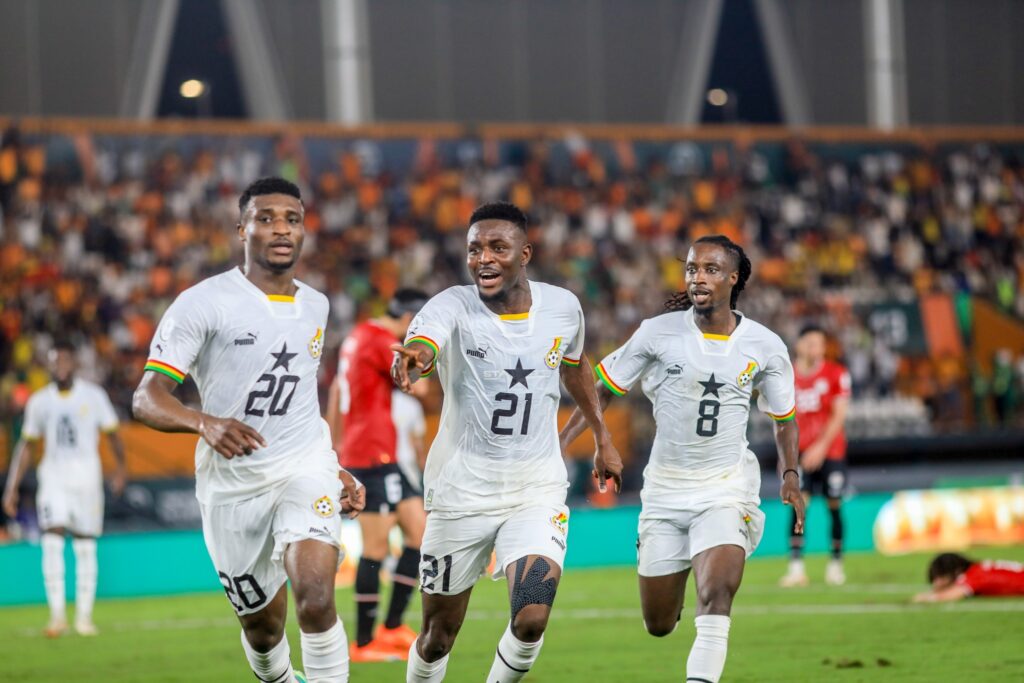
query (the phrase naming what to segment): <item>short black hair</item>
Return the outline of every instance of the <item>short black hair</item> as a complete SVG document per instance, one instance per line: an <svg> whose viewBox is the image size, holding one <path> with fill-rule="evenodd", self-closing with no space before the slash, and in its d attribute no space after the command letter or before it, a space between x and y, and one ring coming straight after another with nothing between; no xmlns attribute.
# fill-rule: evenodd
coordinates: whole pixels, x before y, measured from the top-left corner
<svg viewBox="0 0 1024 683"><path fill-rule="evenodd" d="M410 288L403 288L396 291L389 301L387 311L388 316L394 318L398 318L407 313L411 313L415 315L426 303L430 297L422 290Z"/></svg>
<svg viewBox="0 0 1024 683"><path fill-rule="evenodd" d="M75 355L77 348L69 337L60 337L55 340L52 347L52 350L60 352L61 351L65 351Z"/></svg>
<svg viewBox="0 0 1024 683"><path fill-rule="evenodd" d="M265 177L254 181L247 186L239 198L238 205L240 213L244 213L251 199L256 196L275 194L284 194L297 198L301 203L301 194L297 185L281 177Z"/></svg>
<svg viewBox="0 0 1024 683"><path fill-rule="evenodd" d="M525 235L527 231L528 217L519 207L511 203L498 201L486 203L476 208L470 218L469 225L486 220L501 220L515 224Z"/></svg>
<svg viewBox="0 0 1024 683"><path fill-rule="evenodd" d="M799 330L798 339L803 337L808 334L815 333L819 333L823 335L827 336L825 329L821 326L815 323L811 323L806 325Z"/></svg>
<svg viewBox="0 0 1024 683"><path fill-rule="evenodd" d="M964 556L956 553L943 553L938 555L933 559L928 568L928 582L931 583L937 578L945 577L953 579L966 571L975 562Z"/></svg>

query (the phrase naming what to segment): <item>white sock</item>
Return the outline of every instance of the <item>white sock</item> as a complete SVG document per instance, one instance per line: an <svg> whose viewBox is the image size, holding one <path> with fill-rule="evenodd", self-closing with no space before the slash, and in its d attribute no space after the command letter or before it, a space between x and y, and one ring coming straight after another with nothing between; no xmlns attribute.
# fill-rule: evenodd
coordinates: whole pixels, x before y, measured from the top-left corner
<svg viewBox="0 0 1024 683"><path fill-rule="evenodd" d="M290 650L287 637L283 636L280 642L269 651L265 653L260 653L254 650L242 630L241 638L243 649L248 660L251 668L258 679L266 683L293 683L294 675L290 660Z"/></svg>
<svg viewBox="0 0 1024 683"><path fill-rule="evenodd" d="M792 559L789 563L789 574L798 574L802 575L805 574L805 567L803 559Z"/></svg>
<svg viewBox="0 0 1024 683"><path fill-rule="evenodd" d="M718 683L724 667L727 653L728 637L731 621L730 617L721 615L702 615L695 618L697 634L687 662L687 682Z"/></svg>
<svg viewBox="0 0 1024 683"><path fill-rule="evenodd" d="M76 561L76 588L75 607L76 623L87 624L92 623L92 615L95 598L98 573L97 556L97 544L95 538L75 538L72 543Z"/></svg>
<svg viewBox="0 0 1024 683"><path fill-rule="evenodd" d="M523 642L516 638L511 629L511 622L507 627L499 642L494 660L486 681L490 683L513 683L521 680L532 666L539 654L543 641L543 636L539 641L532 643Z"/></svg>
<svg viewBox="0 0 1024 683"><path fill-rule="evenodd" d="M407 683L438 683L444 680L449 654L432 663L428 663L419 656L417 649L417 644L415 640L410 648L408 659L406 679Z"/></svg>
<svg viewBox="0 0 1024 683"><path fill-rule="evenodd" d="M51 533L44 533L41 540L42 550L42 566L45 590L51 616L51 621L58 622L66 621L65 570L64 552L65 544L65 539L63 535Z"/></svg>
<svg viewBox="0 0 1024 683"><path fill-rule="evenodd" d="M333 627L322 633L311 633L301 632L301 646L304 671L309 683L346 683L349 679L349 652L346 632L339 618Z"/></svg>

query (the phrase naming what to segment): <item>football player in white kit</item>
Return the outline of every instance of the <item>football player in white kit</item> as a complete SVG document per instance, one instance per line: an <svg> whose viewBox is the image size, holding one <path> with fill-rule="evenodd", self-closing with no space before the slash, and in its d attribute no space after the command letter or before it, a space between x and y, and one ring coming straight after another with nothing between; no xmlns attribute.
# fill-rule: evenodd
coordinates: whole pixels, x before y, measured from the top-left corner
<svg viewBox="0 0 1024 683"><path fill-rule="evenodd" d="M607 477L620 486L622 463L604 424L590 370L583 354L584 319L577 297L565 289L528 280L525 271L533 250L526 237L526 216L515 205L499 202L481 206L472 214L467 239L467 264L475 285L451 287L431 299L412 322L404 346L397 344L393 371L398 387L408 392L413 380L436 369L445 393L439 432L430 449L424 476L424 501L429 514L422 546L421 571L423 627L409 651L407 681L442 681L450 652L464 618L473 586L486 568L494 549L498 561L493 578L508 578L511 620L499 642L487 682L519 682L537 658L562 569L568 531L567 474L558 443L557 420L561 379L596 436L595 473L603 490Z"/></svg>
<svg viewBox="0 0 1024 683"><path fill-rule="evenodd" d="M37 460L41 440L44 446L44 455L38 467L37 509L42 538L42 563L45 591L50 611L50 621L43 633L55 638L67 631L65 588L64 536L70 532L76 563L75 630L82 635L97 635L92 616L98 574L96 539L102 533L104 505L102 474L98 445L100 432L106 435L117 462L117 468L111 481L111 492L120 496L125 484L125 451L118 430L118 418L105 391L98 385L75 377L75 350L71 344L61 341L48 354L53 382L33 394L27 403L21 441L15 451L3 499L4 512L11 518L15 517L18 505L18 488L29 464Z"/></svg>
<svg viewBox="0 0 1024 683"><path fill-rule="evenodd" d="M293 278L304 237L304 210L297 187L284 179L268 178L253 182L240 197L238 235L245 247L244 265L203 281L180 294L163 316L152 342L149 361L133 402L135 417L156 430L200 434L196 449L196 480L206 545L225 591L242 625L241 645L258 680L279 683L302 680L292 669L284 629L287 610L286 580L291 582L300 629L302 658L308 681L339 683L348 680L348 648L345 630L335 610L334 577L339 560L341 513L360 511L364 492L349 474L339 468L319 405L317 378L329 308L326 296ZM201 411L186 407L171 393L187 374L192 374L201 395Z"/></svg>
<svg viewBox="0 0 1024 683"><path fill-rule="evenodd" d="M672 633L681 615L686 582L692 568L697 583L696 636L687 664L687 682L718 682L725 663L732 602L740 584L746 558L754 551L762 535L764 516L759 509L760 472L757 459L748 448L746 432L751 400L757 391L759 407L774 419L783 502L794 507L798 531L802 532L805 505L799 487L793 370L785 343L769 329L735 311L736 301L751 272L750 262L740 247L721 235L699 238L688 252L685 268L686 291L669 301L669 312L644 321L632 337L597 366L599 393L604 408L614 396L622 396L638 382L653 405L657 432L644 478L638 536L638 569L643 617L648 632L659 637ZM562 444L568 444L586 428L582 415L575 412L561 434Z"/></svg>

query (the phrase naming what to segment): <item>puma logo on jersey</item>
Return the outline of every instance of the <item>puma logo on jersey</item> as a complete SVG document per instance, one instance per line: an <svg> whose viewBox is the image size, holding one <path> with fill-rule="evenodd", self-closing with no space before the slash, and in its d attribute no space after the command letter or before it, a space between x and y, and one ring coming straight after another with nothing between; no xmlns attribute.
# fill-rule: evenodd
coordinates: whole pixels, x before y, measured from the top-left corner
<svg viewBox="0 0 1024 683"><path fill-rule="evenodd" d="M479 349L466 349L466 355L474 357L480 359L486 359L486 351L478 348Z"/></svg>
<svg viewBox="0 0 1024 683"><path fill-rule="evenodd" d="M255 345L258 337L257 333L248 332L245 337L239 338L234 340L234 345L239 346L248 346Z"/></svg>
<svg viewBox="0 0 1024 683"><path fill-rule="evenodd" d="M683 370L681 366L677 364L672 365L674 366L669 367L665 372L669 375L681 375Z"/></svg>

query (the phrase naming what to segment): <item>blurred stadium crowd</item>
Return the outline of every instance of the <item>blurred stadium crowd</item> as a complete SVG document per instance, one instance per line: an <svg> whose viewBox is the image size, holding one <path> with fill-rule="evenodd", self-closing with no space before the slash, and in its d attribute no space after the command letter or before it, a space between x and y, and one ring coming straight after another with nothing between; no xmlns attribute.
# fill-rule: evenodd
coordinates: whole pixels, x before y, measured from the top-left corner
<svg viewBox="0 0 1024 683"><path fill-rule="evenodd" d="M532 218L533 277L565 285L580 296L587 316L589 353L594 360L621 343L643 318L659 312L667 295L683 286L680 260L690 239L719 232L744 245L754 262L754 275L739 308L792 341L801 325L815 321L833 332L836 353L848 364L860 404L892 418L906 415L906 431L958 429L1020 420L1024 359L1000 352L990 367L950 356L904 353L868 321L871 307L884 301L909 302L936 290L954 298L960 333L969 340L971 297L984 297L1015 318L1024 318L1024 170L1013 148L982 145L934 148L911 145L814 145L795 140L774 143L589 141L582 137L518 140L359 140L291 137L23 134L11 126L0 143L0 417L15 424L29 394L47 380L40 361L54 336L74 331L84 374L105 384L117 408L126 413L156 321L179 290L238 262L236 233L238 189L260 174L279 174L301 183L308 208L303 280L328 293L332 303L331 345L361 316L378 313L393 289L405 284L435 291L465 280L464 228L475 205L503 197L523 207ZM335 370L327 363L325 386Z"/></svg>

